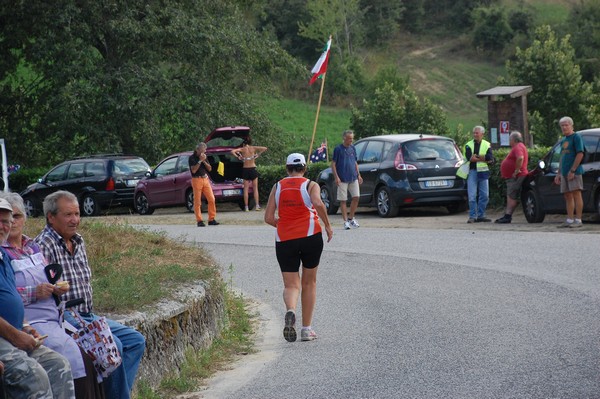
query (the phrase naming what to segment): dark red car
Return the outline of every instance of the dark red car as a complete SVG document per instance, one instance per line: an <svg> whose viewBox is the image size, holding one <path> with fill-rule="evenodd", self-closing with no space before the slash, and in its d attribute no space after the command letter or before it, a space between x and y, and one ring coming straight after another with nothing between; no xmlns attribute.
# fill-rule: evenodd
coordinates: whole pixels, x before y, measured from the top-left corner
<svg viewBox="0 0 600 399"><path fill-rule="evenodd" d="M191 185L191 175L188 164L188 159L193 151L188 151L171 155L163 160L136 185L134 197L135 209L139 214L144 215L152 214L156 208L179 206L184 205L189 211L193 213L193 191ZM244 210L242 172L243 162L231 154L232 149L241 147L244 141L250 134L250 128L245 126L232 126L218 128L212 131L205 140L207 147L206 153L213 170L209 174L214 195L217 202L235 202ZM253 191L251 186L249 192L249 207L251 210L255 206L252 195ZM219 163L223 163L221 169L223 175L219 173Z"/></svg>

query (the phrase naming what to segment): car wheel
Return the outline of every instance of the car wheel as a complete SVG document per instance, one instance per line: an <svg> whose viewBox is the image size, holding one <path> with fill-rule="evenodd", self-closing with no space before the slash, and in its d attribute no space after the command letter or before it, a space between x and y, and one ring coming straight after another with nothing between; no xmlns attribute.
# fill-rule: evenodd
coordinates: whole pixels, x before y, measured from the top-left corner
<svg viewBox="0 0 600 399"><path fill-rule="evenodd" d="M23 199L24 204L26 213L28 217L36 217L40 215L40 211L33 200L28 197L27 197Z"/></svg>
<svg viewBox="0 0 600 399"><path fill-rule="evenodd" d="M150 215L154 212L154 208L150 208L147 197L143 192L140 192L136 195L135 200L135 211L141 215Z"/></svg>
<svg viewBox="0 0 600 399"><path fill-rule="evenodd" d="M399 207L394 206L392 203L389 187L385 186L381 186L377 191L376 197L377 205L377 209L379 216L386 218L398 216L397 215L399 211Z"/></svg>
<svg viewBox="0 0 600 399"><path fill-rule="evenodd" d="M194 211L194 198L193 191L194 190L190 189L186 192L186 201L185 205L188 212L193 213Z"/></svg>
<svg viewBox="0 0 600 399"><path fill-rule="evenodd" d="M327 187L327 186L323 185L322 187L321 185L321 199L325 205L327 212L328 215L332 215L336 214L339 208L339 205L336 205L333 199L333 195Z"/></svg>
<svg viewBox="0 0 600 399"><path fill-rule="evenodd" d="M100 214L100 207L95 198L90 194L86 194L83 198L81 202L81 212L83 216L96 216Z"/></svg>
<svg viewBox="0 0 600 399"><path fill-rule="evenodd" d="M598 190L598 192L596 194L596 216L597 220L600 220L600 190Z"/></svg>
<svg viewBox="0 0 600 399"><path fill-rule="evenodd" d="M522 194L522 204L524 213L526 220L530 223L542 223L545 217L545 213L542 208L542 204L537 193L532 190L528 190Z"/></svg>
<svg viewBox="0 0 600 399"><path fill-rule="evenodd" d="M463 201L459 202L457 202L447 205L446 207L449 213L450 214L454 214L461 213L466 211L468 207L467 202Z"/></svg>

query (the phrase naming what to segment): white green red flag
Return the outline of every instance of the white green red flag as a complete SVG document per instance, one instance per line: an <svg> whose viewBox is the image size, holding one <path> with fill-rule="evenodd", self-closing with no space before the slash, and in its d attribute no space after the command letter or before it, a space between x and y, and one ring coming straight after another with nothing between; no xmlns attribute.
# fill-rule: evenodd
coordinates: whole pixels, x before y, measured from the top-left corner
<svg viewBox="0 0 600 399"><path fill-rule="evenodd" d="M315 82L317 78L326 73L328 63L331 44L331 37L326 44L322 54L317 62L311 71L313 74L309 83L310 86Z"/></svg>

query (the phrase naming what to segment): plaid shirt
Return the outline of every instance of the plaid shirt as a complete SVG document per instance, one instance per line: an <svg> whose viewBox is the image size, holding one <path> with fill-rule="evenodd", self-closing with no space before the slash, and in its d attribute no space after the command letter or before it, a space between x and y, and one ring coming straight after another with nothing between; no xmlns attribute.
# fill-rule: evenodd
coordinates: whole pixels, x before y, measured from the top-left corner
<svg viewBox="0 0 600 399"><path fill-rule="evenodd" d="M86 252L85 244L82 236L77 233L70 239L74 249L73 255L69 252L65 241L52 227L47 225L41 233L35 238L35 242L40 246L42 252L49 263L57 263L62 265L63 269L62 279L69 282L70 286L69 290L62 298L67 301L80 298L84 298L84 303L75 308L82 313L91 313L93 304L92 297L91 274Z"/></svg>

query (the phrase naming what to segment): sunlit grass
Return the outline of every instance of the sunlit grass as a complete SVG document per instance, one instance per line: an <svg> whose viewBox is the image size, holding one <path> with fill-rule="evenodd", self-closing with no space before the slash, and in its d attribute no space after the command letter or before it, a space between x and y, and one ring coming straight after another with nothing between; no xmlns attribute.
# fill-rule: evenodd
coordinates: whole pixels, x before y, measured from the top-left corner
<svg viewBox="0 0 600 399"><path fill-rule="evenodd" d="M203 250L188 246L181 242L176 242L160 234L140 231L122 223L119 218L106 218L101 222L94 218L82 218L79 231L85 239L88 257L92 271L92 283L94 290L94 309L99 312L125 312L156 303L159 299L169 297L174 287L181 283L198 280L219 281L220 277L218 269ZM28 219L26 226L28 235L35 237L43 227L44 218Z"/></svg>

